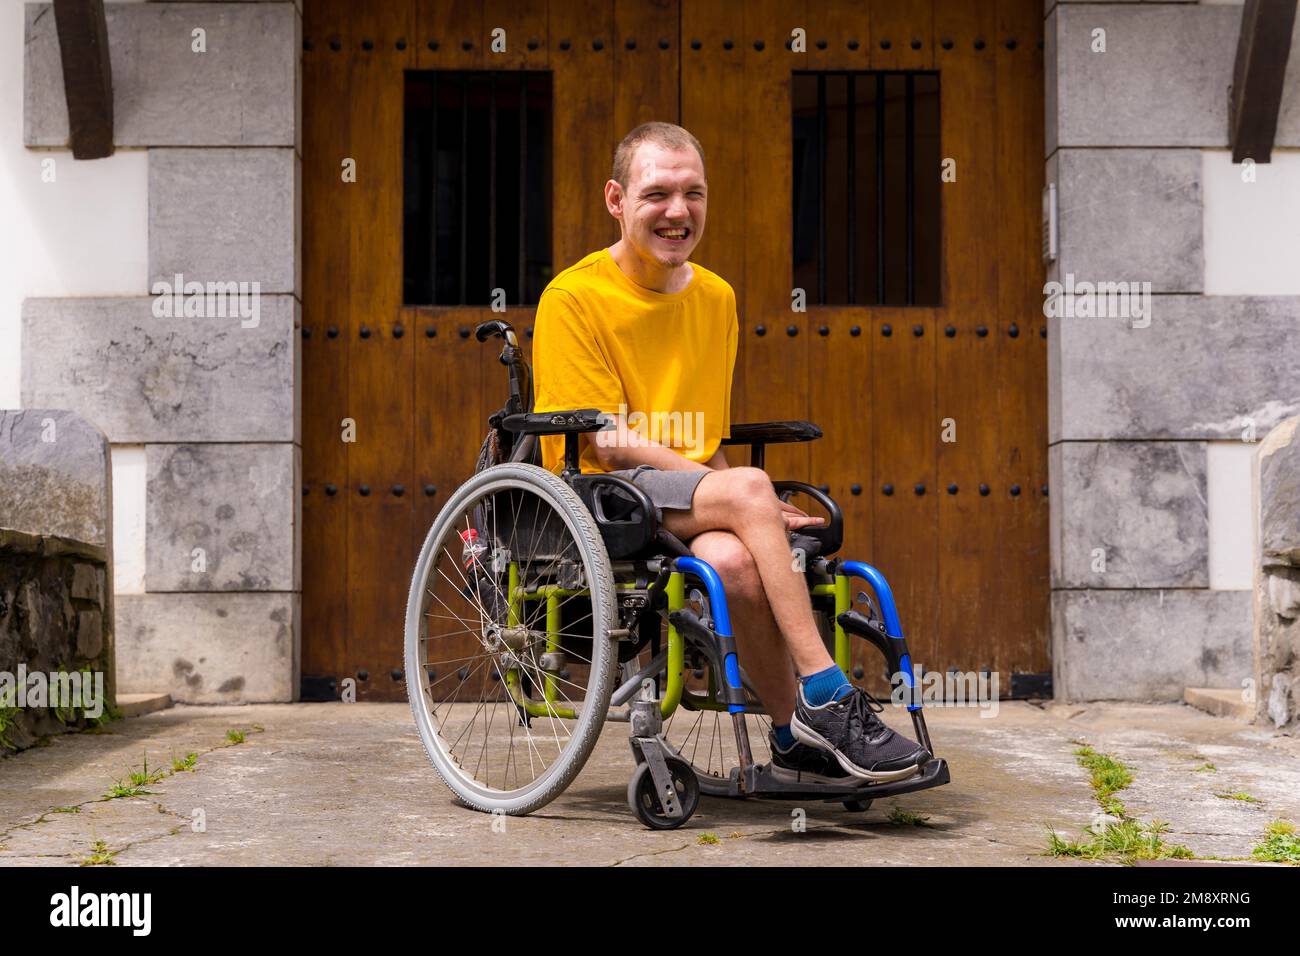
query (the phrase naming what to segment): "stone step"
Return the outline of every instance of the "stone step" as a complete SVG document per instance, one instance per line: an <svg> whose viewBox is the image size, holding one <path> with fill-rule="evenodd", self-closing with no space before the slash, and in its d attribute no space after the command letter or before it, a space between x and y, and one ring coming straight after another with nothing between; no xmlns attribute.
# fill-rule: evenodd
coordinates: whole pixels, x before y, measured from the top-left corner
<svg viewBox="0 0 1300 956"><path fill-rule="evenodd" d="M1189 688L1184 689L1184 703L1205 711L1213 715L1232 718L1248 723L1253 721L1253 706L1243 700L1243 692L1241 688Z"/></svg>
<svg viewBox="0 0 1300 956"><path fill-rule="evenodd" d="M134 694L118 694L116 700L117 707L124 717L135 717L150 713L167 709L173 705L170 695L165 693L136 693Z"/></svg>

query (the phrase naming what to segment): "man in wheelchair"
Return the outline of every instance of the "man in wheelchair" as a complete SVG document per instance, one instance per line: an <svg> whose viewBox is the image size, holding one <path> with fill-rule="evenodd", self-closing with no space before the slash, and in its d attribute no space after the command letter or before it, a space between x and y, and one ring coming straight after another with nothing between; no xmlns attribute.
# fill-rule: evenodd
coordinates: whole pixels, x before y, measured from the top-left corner
<svg viewBox="0 0 1300 956"><path fill-rule="evenodd" d="M608 429L581 436L581 472L605 472L627 478L647 494L665 528L716 569L723 582L745 668L773 722L771 771L779 780L830 783L900 780L912 775L932 759L927 749L888 728L876 715L879 704L852 683L828 653L816 624L804 575L792 572L790 535L822 522L779 498L767 473L757 467L729 467L720 444L730 433L730 394L739 337L735 293L725 280L688 259L706 227L707 189L702 148L689 131L667 123L647 123L631 131L616 148L612 176L603 189L607 210L620 224L621 238L611 247L592 253L554 277L540 298L534 332L535 412L596 407L606 417ZM543 466L558 473L563 466L564 436L542 437Z"/></svg>

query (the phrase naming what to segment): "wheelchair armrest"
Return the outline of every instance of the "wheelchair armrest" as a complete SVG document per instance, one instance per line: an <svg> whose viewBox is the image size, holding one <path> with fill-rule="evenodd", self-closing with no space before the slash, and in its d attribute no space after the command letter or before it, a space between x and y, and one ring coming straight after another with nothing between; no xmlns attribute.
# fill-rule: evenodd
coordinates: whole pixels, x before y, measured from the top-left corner
<svg viewBox="0 0 1300 956"><path fill-rule="evenodd" d="M775 422L736 424L731 425L731 437L721 439L723 445L786 443L793 442L805 442L820 438L823 434L820 428L814 424L804 421L781 421Z"/></svg>
<svg viewBox="0 0 1300 956"><path fill-rule="evenodd" d="M518 413L504 416L501 420L501 428L516 434L554 435L559 434L576 434L600 430L606 427L606 421L601 418L602 414L597 408L543 412Z"/></svg>
<svg viewBox="0 0 1300 956"><path fill-rule="evenodd" d="M806 442L822 437L823 433L819 427L807 421L781 421L777 422L736 424L731 425L731 437L721 439L721 445L740 445L747 444L751 446L751 466L760 468L764 468L765 446L772 443Z"/></svg>
<svg viewBox="0 0 1300 956"><path fill-rule="evenodd" d="M823 527L804 527L795 534L813 538L821 544L817 555L828 557L838 551L843 542L843 512L836 501L816 487L804 482L789 480L773 481L774 488L781 500L788 501L792 494L799 492L807 495L826 508L828 515L828 524Z"/></svg>

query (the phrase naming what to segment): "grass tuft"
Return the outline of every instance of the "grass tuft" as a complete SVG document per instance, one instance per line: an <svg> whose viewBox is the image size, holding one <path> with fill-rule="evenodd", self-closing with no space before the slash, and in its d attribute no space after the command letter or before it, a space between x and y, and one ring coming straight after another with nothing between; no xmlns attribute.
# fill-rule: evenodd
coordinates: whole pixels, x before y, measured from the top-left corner
<svg viewBox="0 0 1300 956"><path fill-rule="evenodd" d="M901 826L910 825L924 827L933 827L929 822L930 817L907 810L901 807L896 806L891 809L888 819L890 823Z"/></svg>
<svg viewBox="0 0 1300 956"><path fill-rule="evenodd" d="M113 859L118 851L109 850L107 844L101 840L97 840L92 846L90 856L82 860L80 866L116 865Z"/></svg>
<svg viewBox="0 0 1300 956"><path fill-rule="evenodd" d="M1146 824L1130 817L1124 805L1115 795L1133 782L1132 769L1109 755L1097 752L1083 741L1074 741L1079 744L1074 754L1079 765L1089 771L1090 783L1099 806L1110 820L1098 829L1094 827L1087 839L1076 841L1066 840L1048 826L1048 855L1121 862L1130 865L1137 860L1178 859L1194 858L1187 846L1166 844L1162 836L1170 829L1167 821L1153 820Z"/></svg>
<svg viewBox="0 0 1300 956"><path fill-rule="evenodd" d="M1300 866L1300 835L1297 835L1296 826L1289 821L1280 819L1272 822L1266 827L1264 840L1252 849L1252 857L1262 862L1282 862Z"/></svg>
<svg viewBox="0 0 1300 956"><path fill-rule="evenodd" d="M182 758L173 757L172 764L172 773L186 772L194 770L198 754L194 752L189 752Z"/></svg>
<svg viewBox="0 0 1300 956"><path fill-rule="evenodd" d="M1214 794L1218 798L1258 804L1264 802L1251 795L1243 792L1227 792Z"/></svg>

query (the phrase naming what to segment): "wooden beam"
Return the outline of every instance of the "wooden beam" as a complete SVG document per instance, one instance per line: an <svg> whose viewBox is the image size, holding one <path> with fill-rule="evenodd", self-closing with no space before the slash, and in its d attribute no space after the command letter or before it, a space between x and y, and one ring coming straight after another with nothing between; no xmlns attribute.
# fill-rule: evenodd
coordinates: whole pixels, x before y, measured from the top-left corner
<svg viewBox="0 0 1300 956"><path fill-rule="evenodd" d="M68 110L71 147L75 159L95 159L111 156L114 150L112 81L105 13L103 0L54 0L54 11L61 54L65 94Z"/></svg>
<svg viewBox="0 0 1300 956"><path fill-rule="evenodd" d="M1229 91L1229 142L1233 152L1233 163L1239 163L1248 157L1258 163L1270 162L1297 8L1297 0L1246 0L1242 18L1232 84Z"/></svg>

